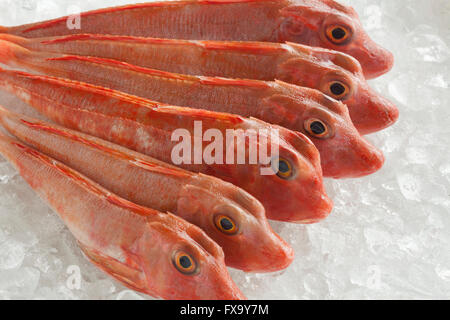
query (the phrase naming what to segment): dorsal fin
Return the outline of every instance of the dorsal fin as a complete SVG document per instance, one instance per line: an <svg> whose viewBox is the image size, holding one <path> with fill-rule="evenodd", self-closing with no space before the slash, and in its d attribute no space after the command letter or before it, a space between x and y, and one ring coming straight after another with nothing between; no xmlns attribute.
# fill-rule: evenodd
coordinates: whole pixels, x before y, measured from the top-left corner
<svg viewBox="0 0 450 320"><path fill-rule="evenodd" d="M242 116L231 114L218 112L214 112L206 110L200 109L195 109L183 107L173 106L161 106L157 110L171 114L181 114L181 115L185 114L191 116L197 116L201 118L208 118L214 120L218 120L230 122L234 125L239 124L244 122L246 120Z"/></svg>
<svg viewBox="0 0 450 320"><path fill-rule="evenodd" d="M228 41L191 41L196 43L197 45L210 50L224 50L241 52L259 54L259 53L266 54L275 54L286 51L286 48L281 44L276 43L260 42L250 42Z"/></svg>
<svg viewBox="0 0 450 320"><path fill-rule="evenodd" d="M166 39L162 38L150 38L133 36L115 35L93 34L75 34L73 35L61 36L45 38L41 38L41 44L55 44L74 41L118 41L134 43L151 44L177 45L190 44L196 45L197 43L202 41L192 40Z"/></svg>
<svg viewBox="0 0 450 320"><path fill-rule="evenodd" d="M218 77L211 77L199 76L198 78L201 84L209 85L226 86L237 86L253 88L270 88L270 85L265 81L245 79L233 79Z"/></svg>

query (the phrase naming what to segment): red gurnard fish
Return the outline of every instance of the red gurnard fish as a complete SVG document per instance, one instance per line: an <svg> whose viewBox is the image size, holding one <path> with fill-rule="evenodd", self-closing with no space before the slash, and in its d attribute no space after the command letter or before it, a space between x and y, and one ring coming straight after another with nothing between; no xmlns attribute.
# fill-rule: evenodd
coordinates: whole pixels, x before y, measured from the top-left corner
<svg viewBox="0 0 450 320"><path fill-rule="evenodd" d="M208 235L224 249L226 265L250 272L270 272L284 269L293 261L294 252L271 228L265 216L264 209L260 203L246 192L231 184L209 176L189 172L119 146L85 134L24 116L15 114L0 108L0 124L12 135L29 146L65 164L119 196L137 204L164 212L171 212L204 230Z"/></svg>
<svg viewBox="0 0 450 320"><path fill-rule="evenodd" d="M80 17L79 28L69 28L75 17L65 17L52 20L13 27L1 27L0 32L31 38L86 33L196 40L254 41L283 42L288 41L318 47L322 47L344 52L353 56L361 62L366 78L373 78L381 75L390 70L393 64L393 55L373 41L364 30L355 9L330 0L193 0L187 1L154 2L103 9L82 13Z"/></svg>
<svg viewBox="0 0 450 320"><path fill-rule="evenodd" d="M247 117L253 117L303 133L311 139L320 152L323 174L327 177L339 178L358 177L370 174L380 169L384 161L382 153L360 136L351 121L346 106L318 91L285 83L280 81L232 80L231 79L190 76L165 72L157 70L138 67L114 60L81 56L71 56L41 52L33 52L14 44L0 40L0 61L13 66L35 70L50 75L94 84L168 104L236 114Z"/></svg>
<svg viewBox="0 0 450 320"><path fill-rule="evenodd" d="M0 88L15 95L52 120L62 125L118 144L168 163L173 163L190 171L212 175L232 183L250 193L262 202L270 219L303 223L316 222L326 217L330 212L333 205L324 190L319 151L305 135L263 122L256 119L215 112L165 105L116 91L79 82L51 77L33 75L21 72L0 69ZM272 154L272 158L257 157L262 154ZM279 133L279 139L272 139L272 133ZM256 159L250 158L250 154L256 155Z"/></svg>
<svg viewBox="0 0 450 320"><path fill-rule="evenodd" d="M270 81L275 79L302 86L316 89L346 104L349 110L351 119L360 133L367 134L379 131L395 123L398 117L398 110L395 105L374 91L365 80L360 64L355 58L341 52L291 43L282 44L258 42L232 42L179 40L84 34L59 37L29 39L0 33L0 38L17 44L30 50L105 58L126 62L138 66L170 72L190 75L217 76L229 78L252 79ZM17 50L17 59L30 59L31 52ZM0 44L0 48L8 45ZM49 61L45 64L53 63Z"/></svg>
<svg viewBox="0 0 450 320"><path fill-rule="evenodd" d="M166 299L246 299L230 277L224 262L224 254L220 247L199 228L169 213L164 213L136 205L117 196L65 165L1 133L0 138L0 153L14 165L25 180L59 215L79 243L82 250L93 263L110 275L134 290Z"/></svg>

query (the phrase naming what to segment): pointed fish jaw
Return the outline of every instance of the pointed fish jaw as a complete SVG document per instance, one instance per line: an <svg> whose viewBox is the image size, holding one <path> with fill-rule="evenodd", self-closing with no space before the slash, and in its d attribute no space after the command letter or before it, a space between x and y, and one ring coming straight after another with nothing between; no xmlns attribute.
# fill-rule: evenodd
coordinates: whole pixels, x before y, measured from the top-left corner
<svg viewBox="0 0 450 320"><path fill-rule="evenodd" d="M288 127L300 129L310 138L320 153L320 156L324 177L330 176L339 178L363 175L367 172L368 160L356 154L354 148L371 150L372 147L363 139L353 124L346 106L342 103L327 96L322 92L311 89L301 91L309 96L308 97L306 106L302 97L292 94L289 99L279 99L280 95L275 99L268 101L268 103L272 103L282 109L295 110L298 116L297 118L293 117L294 121ZM329 129L330 133L328 137L319 138L312 136L310 132L305 131L304 126L305 121L310 119L317 119L323 121ZM366 114L371 109L367 102L367 108L360 108L361 114ZM305 144L301 150L302 145L298 145L297 149L301 154L306 154ZM294 86L288 85L278 82L279 85L289 89ZM319 158L317 153L313 152L309 156L313 158ZM316 206L321 207L321 201L318 200ZM324 200L324 208L329 207ZM291 144L295 143L295 139L291 139ZM350 166L347 160L352 160ZM291 118L288 114L285 118ZM373 116L382 117L377 114ZM349 143L349 141L354 141L354 143ZM320 195L315 198L320 199Z"/></svg>
<svg viewBox="0 0 450 320"><path fill-rule="evenodd" d="M247 227L245 231L234 236L234 237L251 240L247 241L240 241L236 244L235 249L226 254L225 260L228 266L234 266L234 261L238 261L240 265L240 269L246 272L254 272L263 273L279 271L287 268L292 262L294 258L294 251L280 236L275 233L267 222L253 221L249 221L254 227ZM246 245L247 242L252 243L250 246ZM245 256L245 265L243 262L243 256ZM260 231L264 228L264 232Z"/></svg>
<svg viewBox="0 0 450 320"><path fill-rule="evenodd" d="M366 141L357 130L351 121L349 113L344 104L331 98L324 98L322 104L325 105L333 105L326 111L319 108L314 108L305 112L305 118L312 118L319 119L325 122L329 128L329 132L328 136L311 138L322 156L321 163L324 177L343 178L357 177L366 175L374 172L381 167L383 161L380 161L383 157L380 151Z"/></svg>
<svg viewBox="0 0 450 320"><path fill-rule="evenodd" d="M347 15L346 19L337 19L337 21L344 21L344 26L347 20L348 24L353 30L352 36L348 42L342 45L337 45L333 44L327 39L328 44L332 44L328 48L346 53L352 56L358 60L362 67L364 75L367 79L372 79L380 76L388 72L392 69L394 62L394 57L392 53L375 42L369 36L364 30L358 15L354 9L346 6ZM334 23L333 18L325 20L325 26Z"/></svg>
<svg viewBox="0 0 450 320"><path fill-rule="evenodd" d="M391 70L394 64L394 56L391 52L384 48L380 46L366 36L368 38L365 40L360 42L360 44L356 44L351 48L348 49L348 53L356 58L360 62L363 67L364 75L366 79L373 79L383 75Z"/></svg>
<svg viewBox="0 0 450 320"><path fill-rule="evenodd" d="M304 224L310 224L319 222L325 219L332 212L333 206L333 202L327 195L323 188L319 187L324 182L318 179L312 179L308 182L303 182L303 188L299 187L297 194L292 193L288 195L278 194L275 191L271 198L277 198L278 202L284 205L273 205L269 203L266 207L269 219L293 223ZM317 189L312 192L307 190L313 190Z"/></svg>
<svg viewBox="0 0 450 320"><path fill-rule="evenodd" d="M164 221L158 222L150 222L147 231L141 238L137 246L139 251L137 262L143 270L147 293L156 294L165 299L186 300L203 300L218 299L229 300L246 299L242 293L230 277L224 262L222 250L200 229L175 216L168 215ZM194 267L190 271L182 270L177 259L180 253L188 255L191 259L191 263Z"/></svg>
<svg viewBox="0 0 450 320"><path fill-rule="evenodd" d="M332 51L314 49L316 56L320 56L322 60L320 62L310 59L293 59L282 65L279 71L283 78L286 77L292 82L300 86L304 86L317 89L333 98L333 94L330 89L330 85L336 81L345 84L349 91L348 95L341 100L349 110L352 122L361 134L366 134L375 132L386 128L395 123L398 117L398 108L371 88L364 77L359 63L348 55ZM328 108L333 107L332 111L339 113L338 109L320 99Z"/></svg>
<svg viewBox="0 0 450 320"><path fill-rule="evenodd" d="M353 136L351 137L337 139L342 146L340 150L336 147L336 152L326 160L328 161L323 164L324 176L337 179L346 178L354 178L366 176L376 172L382 168L385 159L382 152L361 137Z"/></svg>
<svg viewBox="0 0 450 320"><path fill-rule="evenodd" d="M294 259L294 250L285 242L280 238L271 242L273 243L268 242L260 246L261 250L257 252L247 252L252 256L256 254L264 258L264 262L260 257L258 262L249 264L246 269L242 269L247 272L254 272L263 273L274 272L286 269L290 266Z"/></svg>
<svg viewBox="0 0 450 320"><path fill-rule="evenodd" d="M383 97L368 86L361 86L358 93L348 102L354 107L349 108L351 118L359 132L364 135L380 131L393 125L398 119L399 115L399 111L395 104Z"/></svg>
<svg viewBox="0 0 450 320"><path fill-rule="evenodd" d="M391 70L394 61L392 53L383 48L372 40L364 30L357 13L353 8L342 5L334 1L322 1L318 4L313 6L307 4L301 4L301 1L295 5L281 9L280 14L286 19L280 24L285 27L281 29L281 38L283 41L287 41L301 43L316 47L321 47L343 52L356 58L361 64L364 71L364 75L369 79L377 77ZM332 40L328 34L327 30L334 26L341 26L348 30L349 38L343 42L337 42Z"/></svg>
<svg viewBox="0 0 450 320"><path fill-rule="evenodd" d="M179 196L177 212L178 215L200 227L222 247L225 253L225 261L228 266L250 272L270 272L286 268L292 261L292 250L287 243L276 234L270 227L267 221L264 208L258 201L243 190L231 184L209 176L197 175L189 182L196 185L186 186ZM222 217L233 223L236 231L229 233L219 227L218 222Z"/></svg>
<svg viewBox="0 0 450 320"><path fill-rule="evenodd" d="M274 220L301 223L307 220L307 223L320 221L330 214L332 207L332 202L326 194L324 186L319 152L310 139L301 133L281 128L280 131L280 139L286 143L286 146L280 146L280 157L289 159L293 164L294 175L289 179L285 179L281 178L277 175L266 177L277 181L273 184L280 186L276 188L268 188L267 193L261 197L263 203L266 209L267 217Z"/></svg>

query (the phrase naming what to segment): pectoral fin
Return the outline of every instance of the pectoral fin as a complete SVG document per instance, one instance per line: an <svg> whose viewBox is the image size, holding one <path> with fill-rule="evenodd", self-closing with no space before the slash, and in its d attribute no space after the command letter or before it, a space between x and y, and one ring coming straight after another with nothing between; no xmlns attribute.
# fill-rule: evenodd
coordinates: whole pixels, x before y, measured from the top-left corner
<svg viewBox="0 0 450 320"><path fill-rule="evenodd" d="M109 274L130 288L134 290L143 292L147 293L144 279L145 277L142 270L136 268L137 264L135 262L133 267L132 267L113 258L105 255L96 250L84 245L79 243L80 248L90 261L105 272Z"/></svg>

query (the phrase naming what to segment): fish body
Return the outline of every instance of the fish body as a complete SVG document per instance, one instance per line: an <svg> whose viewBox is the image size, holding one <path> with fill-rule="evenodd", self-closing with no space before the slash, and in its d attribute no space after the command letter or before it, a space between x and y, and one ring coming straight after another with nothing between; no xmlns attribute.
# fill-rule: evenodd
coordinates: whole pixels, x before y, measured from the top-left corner
<svg viewBox="0 0 450 320"><path fill-rule="evenodd" d="M77 17L66 17L14 27L1 27L0 32L30 38L78 34L83 33L197 40L247 41L282 42L288 41L318 47L322 47L344 52L353 56L361 62L366 77L371 78L381 75L390 70L393 64L392 54L371 40L363 28L356 12L351 8L330 0L207 0L193 0L144 3L84 12L80 16L79 27L69 27Z"/></svg>
<svg viewBox="0 0 450 320"><path fill-rule="evenodd" d="M277 81L247 80L184 75L140 67L109 59L32 51L13 43L0 40L0 61L13 66L30 69L54 76L86 82L172 105L185 106L219 112L225 112L248 117L252 117L302 133L309 137L319 150L321 157L321 164L324 176L338 178L358 177L370 174L381 168L384 159L382 153L363 139L353 125L346 106L318 91ZM312 125L322 123L324 132L312 131Z"/></svg>
<svg viewBox="0 0 450 320"><path fill-rule="evenodd" d="M231 184L209 176L189 172L119 146L88 135L21 115L15 114L0 108L0 124L12 135L28 146L72 168L120 197L137 204L163 212L172 212L183 219L196 225L206 232L211 238L224 249L226 265L250 272L271 272L286 268L293 261L293 251L271 228L266 219L264 209L258 201L246 192ZM232 224L232 228L225 229L220 225L224 223Z"/></svg>
<svg viewBox="0 0 450 320"><path fill-rule="evenodd" d="M22 54L23 59L30 58L33 51L39 51L111 59L128 63L132 65L174 73L192 75L211 76L239 79L252 79L268 81L279 80L301 86L319 90L327 95L345 103L348 107L352 121L360 133L367 134L381 130L395 123L398 117L398 109L389 101L382 97L371 88L365 79L359 62L352 57L341 52L290 43L281 44L277 43L251 42L201 41L147 38L85 34L57 37L28 39L0 33L0 38L17 44L30 50L28 55ZM50 60L41 62L48 65L54 63Z"/></svg>
<svg viewBox="0 0 450 320"><path fill-rule="evenodd" d="M7 70L1 70L0 75L0 86L2 90L12 93L53 121L71 129L77 130L123 146L165 162L174 164L190 171L212 175L234 184L250 193L263 203L269 219L306 223L316 222L324 218L330 213L332 205L324 190L319 152L308 138L301 133L295 132L257 120L234 115L187 108L169 106L109 89L64 79L29 74L22 72ZM253 154L264 153L264 146L266 151L279 150L266 163L263 158L250 159L250 150L255 150ZM210 140L223 138L222 143L212 149ZM282 163L283 172L271 170L271 165ZM271 139L272 132L278 133L279 139ZM250 139L245 134L253 134L259 139ZM217 157L213 156L217 149ZM244 158L238 158L240 153ZM211 134L208 140L207 134Z"/></svg>
<svg viewBox="0 0 450 320"><path fill-rule="evenodd" d="M0 153L12 163L27 182L59 215L79 243L86 256L97 266L132 289L143 292L152 296L167 299L245 299L243 295L233 282L226 269L223 252L220 247L207 236L201 229L171 214L145 208L127 201L108 191L76 171L8 136L0 134Z"/></svg>

